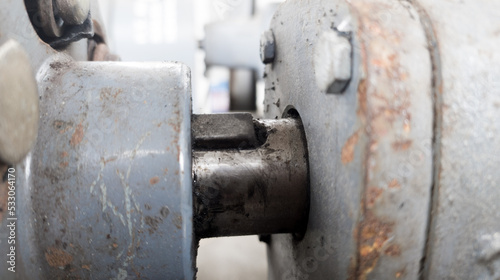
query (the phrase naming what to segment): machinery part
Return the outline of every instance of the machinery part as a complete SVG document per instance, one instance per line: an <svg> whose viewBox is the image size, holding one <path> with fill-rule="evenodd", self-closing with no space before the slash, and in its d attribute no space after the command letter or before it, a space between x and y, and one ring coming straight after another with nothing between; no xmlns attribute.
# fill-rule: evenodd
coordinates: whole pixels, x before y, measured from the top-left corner
<svg viewBox="0 0 500 280"><path fill-rule="evenodd" d="M500 203L500 174L498 170L500 162L500 84L500 1L479 1L467 0L458 2L419 0L415 4L421 15L423 28L426 32L432 54L434 74L435 122L433 202L430 213L432 213L423 276L427 279L498 279L500 275Z"/></svg>
<svg viewBox="0 0 500 280"><path fill-rule="evenodd" d="M276 50L274 35L272 30L265 31L262 35L260 43L260 54L261 60L264 64L268 64L273 63L275 56L275 48Z"/></svg>
<svg viewBox="0 0 500 280"><path fill-rule="evenodd" d="M192 201L190 125L190 74L187 67L176 63L141 63L75 62L64 57L55 57L40 68L38 78L40 97L41 123L37 145L25 162L17 167L18 189L18 227L31 230L18 231L18 273L22 279L62 279L73 278L124 279L138 275L144 278L192 279L194 274L194 245L192 233Z"/></svg>
<svg viewBox="0 0 500 280"><path fill-rule="evenodd" d="M38 10L40 17L41 28L42 28L45 35L51 37L61 37L63 32L63 27L64 21L58 16L56 17L54 4L54 0L38 0Z"/></svg>
<svg viewBox="0 0 500 280"><path fill-rule="evenodd" d="M499 173L500 134L499 85L500 3L485 0L473 1L415 0L411 1L369 0L291 0L282 4L271 25L276 45L274 64L266 66L266 119L253 121L248 115L193 117L193 148L191 142L189 70L176 63L98 63L75 62L39 41L29 22L21 1L8 0L0 2L0 44L14 39L25 49L39 86L41 123L38 142L23 162L15 166L17 180L17 274L7 272L7 262L0 262L1 279L103 278L108 279L145 278L192 279L197 238L237 234L289 232L262 236L267 244L271 279L497 279L500 274ZM322 94L314 68L323 34L339 31L347 18L351 23L352 73L343 95ZM0 236L6 236L7 220L0 211ZM5 180L0 183L0 205L5 205ZM0 251L9 252L8 242L0 242ZM301 121L286 118L300 114ZM303 230L300 237L287 234ZM441 11L454 11L443 18ZM0 163L0 175L7 167Z"/></svg>
<svg viewBox="0 0 500 280"><path fill-rule="evenodd" d="M238 114L218 117L202 115L195 116L196 121L193 121L193 139L204 138L199 132L209 132L207 122L220 129L220 121L213 121L214 118L225 119L234 119L228 125L222 126L228 133L228 141L221 140L222 143L234 142L234 147L216 150L201 150L195 144L193 154L194 227L196 236L201 238L225 236L282 233L303 233L306 228L309 211L309 202L307 150L301 120L291 118L276 120L252 120L251 114ZM264 138L258 147L246 149L250 144ZM240 131L239 127L244 127L245 131ZM204 127L200 128L201 123Z"/></svg>
<svg viewBox="0 0 500 280"><path fill-rule="evenodd" d="M73 25L79 25L84 23L88 16L90 11L90 0L55 0L55 6L57 10L59 15L66 24Z"/></svg>
<svg viewBox="0 0 500 280"><path fill-rule="evenodd" d="M262 145L266 140L266 129L261 126L257 128L257 124L254 124L253 118L251 114L241 113L233 114L219 114L193 115L192 120L192 134L194 147L201 149L243 149L256 148Z"/></svg>
<svg viewBox="0 0 500 280"><path fill-rule="evenodd" d="M352 66L351 68L352 60L352 48L348 38L345 36L341 36L337 30L325 30L322 33L315 46L314 53L314 68L316 76L316 81L320 90L329 93L341 93L347 86L351 78Z"/></svg>
<svg viewBox="0 0 500 280"><path fill-rule="evenodd" d="M498 118L499 91L500 59L498 50L500 22L500 3L488 1L361 1L317 1L288 1L281 6L272 23L278 50L273 67L266 66L266 117L271 118L280 115L284 109L273 104L293 105L300 112L308 138L311 193L311 213L307 231L302 241L294 242L289 235L271 235L268 253L272 279L497 279L500 274L498 236L500 231L498 202L499 158L491 155L500 153ZM315 82L314 53L320 42L321 33L334 31L347 18L352 19L352 78L343 95L322 95ZM300 23L295 20L298 13L306 15ZM444 15L441 11L453 11Z"/></svg>
<svg viewBox="0 0 500 280"><path fill-rule="evenodd" d="M39 115L39 110L37 85L28 55L20 44L14 40L11 39L0 45L0 163L13 164L20 162L26 156L33 146L37 136Z"/></svg>
<svg viewBox="0 0 500 280"><path fill-rule="evenodd" d="M106 35L104 29L101 25L97 19L93 19L94 32L94 36L88 39L88 59L91 61L119 61L122 59L118 55L111 53L107 44Z"/></svg>
<svg viewBox="0 0 500 280"><path fill-rule="evenodd" d="M28 12L31 22L41 39L47 43L52 47L58 49L66 47L71 43L86 38L90 38L94 35L93 28L93 24L90 11L90 0L43 0L33 1L25 0L26 8ZM86 12L85 16L81 15Z"/></svg>
<svg viewBox="0 0 500 280"><path fill-rule="evenodd" d="M344 1L326 0L304 1L297 0L283 2L269 27L274 31L277 49L275 63L266 67L265 118L280 117L289 105L294 106L301 116L308 144L310 179L310 213L307 231L299 243L287 234L271 236L268 249L270 279L418 279L426 242L432 182L433 107L432 102L432 67L426 36L415 8L407 1ZM343 94L325 94L318 88L314 66L314 53L323 32L333 31L351 17L352 77ZM390 21L381 20L390 12ZM304 15L297 21L297 14Z"/></svg>

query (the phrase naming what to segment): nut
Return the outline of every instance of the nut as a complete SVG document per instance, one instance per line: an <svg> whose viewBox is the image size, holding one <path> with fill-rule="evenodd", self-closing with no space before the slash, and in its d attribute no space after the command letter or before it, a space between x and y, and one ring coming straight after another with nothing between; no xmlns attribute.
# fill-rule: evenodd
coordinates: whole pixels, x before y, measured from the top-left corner
<svg viewBox="0 0 500 280"><path fill-rule="evenodd" d="M351 78L352 64L352 60L351 56L352 52L352 47L349 39L341 35L336 30L329 30L323 32L317 42L314 52L314 67L317 85L320 90L329 93L342 93L348 85Z"/></svg>
<svg viewBox="0 0 500 280"><path fill-rule="evenodd" d="M261 59L264 64L269 64L273 62L275 57L275 40L274 35L272 30L267 30L269 31L264 32L261 37L260 48L260 53Z"/></svg>
<svg viewBox="0 0 500 280"><path fill-rule="evenodd" d="M28 56L20 44L13 40L9 40L0 47L0 163L13 164L17 163L23 159L31 149L35 142L38 130L39 112L39 103L37 85L31 65Z"/></svg>

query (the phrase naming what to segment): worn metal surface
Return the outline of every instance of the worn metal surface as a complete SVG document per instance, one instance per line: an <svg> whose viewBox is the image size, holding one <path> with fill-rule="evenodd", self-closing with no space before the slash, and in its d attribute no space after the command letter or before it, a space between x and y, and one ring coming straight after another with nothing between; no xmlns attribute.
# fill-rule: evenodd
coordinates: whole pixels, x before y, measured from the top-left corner
<svg viewBox="0 0 500 280"><path fill-rule="evenodd" d="M11 39L0 46L0 162L11 164L19 163L28 153L32 147L36 139L38 127L39 114L37 86L27 53L19 43Z"/></svg>
<svg viewBox="0 0 500 280"><path fill-rule="evenodd" d="M266 140L260 147L249 149L241 149L236 142L232 149L214 150L193 150L193 156L194 227L197 238L243 235L278 233L303 233L307 222L309 211L309 193L307 155L307 149L300 120L290 118L279 120L256 120L254 134L265 134ZM213 116L201 115L197 118L213 118ZM233 131L238 132L236 126Z"/></svg>
<svg viewBox="0 0 500 280"><path fill-rule="evenodd" d="M267 64L269 64L273 62L275 57L275 48L276 50L274 35L272 30L266 30L262 35L260 41L260 55L262 63Z"/></svg>
<svg viewBox="0 0 500 280"><path fill-rule="evenodd" d="M77 25L72 25L66 26L65 30L62 36L52 39L45 38L47 43L49 43L51 47L58 49L64 48L70 45L71 43L76 42L82 39L88 38L92 38L94 34L93 27L93 22L89 13L89 17L85 20L83 24Z"/></svg>
<svg viewBox="0 0 500 280"><path fill-rule="evenodd" d="M87 18L89 14L90 10L90 0L54 0L55 6L64 22L70 25L77 25L82 24Z"/></svg>
<svg viewBox="0 0 500 280"><path fill-rule="evenodd" d="M230 149L255 148L263 144L266 139L266 135L264 127L261 128L259 133L253 118L251 114L247 113L236 113L232 114L218 114L192 115L192 129L193 147L200 149Z"/></svg>
<svg viewBox="0 0 500 280"><path fill-rule="evenodd" d="M405 1L371 0L331 1L311 0L307 1L288 1L281 5L271 25L275 35L277 49L275 63L266 67L266 118L280 117L289 104L294 106L301 115L309 149L311 205L307 232L301 241L295 241L291 235L272 235L268 251L271 279L417 279L425 243L432 178L432 159L433 111L431 91L431 64L426 37L415 9ZM353 52L353 67L352 80L343 95L326 95L317 87L313 63L314 49L322 32L337 27L346 20L351 23Z"/></svg>
<svg viewBox="0 0 500 280"><path fill-rule="evenodd" d="M78 63L64 57L54 57L41 68L37 76L40 93L41 124L37 144L24 163L18 166L18 204L19 228L27 229L18 231L18 279L161 279L193 279L192 208L190 134L190 75L187 67L176 63Z"/></svg>
<svg viewBox="0 0 500 280"><path fill-rule="evenodd" d="M320 36L315 46L314 55L314 69L316 76L316 81L320 90L329 93L341 93L347 86L351 78L352 66L352 47L348 37L348 35L340 34L340 32L336 30L324 30Z"/></svg>
<svg viewBox="0 0 500 280"><path fill-rule="evenodd" d="M500 166L500 76L500 2L483 0L479 1L466 0L462 1L436 1L418 0L421 12L427 19L426 29L434 53L436 116L436 153L434 171L434 187L432 213L424 275L425 279L500 279L500 174L497 170Z"/></svg>
<svg viewBox="0 0 500 280"><path fill-rule="evenodd" d="M60 16L56 16L55 11L56 13L56 8L54 7L55 1L51 0L39 0L35 1L32 1L32 3L36 3L36 11L39 16L40 26L43 31L44 35L51 37L61 37L64 31L63 26L64 22ZM29 6L29 0L28 3Z"/></svg>
<svg viewBox="0 0 500 280"><path fill-rule="evenodd" d="M94 35L92 18L90 11L90 7L84 8L87 12L84 17L79 14L79 20L71 16L69 10L70 1L65 5L58 7L56 1L50 0L37 0L35 1L26 1L26 8L31 23L39 36L44 42L48 43L51 47L60 49L66 47L72 43L85 38L90 38ZM20 16L14 12L14 17ZM67 0L60 0L61 4ZM80 0L85 7L84 0ZM64 18L69 19L69 22L65 21ZM82 23L74 24L77 21ZM26 13L26 11L22 11L22 13Z"/></svg>

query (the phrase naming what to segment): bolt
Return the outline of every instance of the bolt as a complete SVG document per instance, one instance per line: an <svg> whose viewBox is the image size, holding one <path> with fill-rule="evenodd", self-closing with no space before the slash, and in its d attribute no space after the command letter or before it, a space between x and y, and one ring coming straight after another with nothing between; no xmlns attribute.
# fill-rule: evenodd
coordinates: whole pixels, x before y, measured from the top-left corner
<svg viewBox="0 0 500 280"><path fill-rule="evenodd" d="M27 54L19 43L13 40L9 40L0 47L0 163L13 164L20 162L28 153L31 149L36 139L38 130L39 112L38 94L37 85L31 65Z"/></svg>
<svg viewBox="0 0 500 280"><path fill-rule="evenodd" d="M276 49L274 35L272 30L267 30L269 31L264 32L261 37L260 48L260 53L261 59L264 64L269 64L273 62L275 57L275 47Z"/></svg>
<svg viewBox="0 0 500 280"><path fill-rule="evenodd" d="M67 25L79 25L84 23L88 16L90 9L90 0L54 0L55 6L59 12L59 15Z"/></svg>
<svg viewBox="0 0 500 280"><path fill-rule="evenodd" d="M329 93L342 93L348 85L351 78L352 64L352 60L351 56L352 52L352 47L349 39L341 35L336 30L329 30L323 32L317 42L314 52L314 67L317 85L320 90Z"/></svg>

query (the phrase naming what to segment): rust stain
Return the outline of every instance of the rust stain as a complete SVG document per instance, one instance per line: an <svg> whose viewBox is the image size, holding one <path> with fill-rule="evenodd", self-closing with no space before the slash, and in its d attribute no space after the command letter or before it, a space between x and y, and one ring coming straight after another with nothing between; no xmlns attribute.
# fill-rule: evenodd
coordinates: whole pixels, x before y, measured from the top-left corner
<svg viewBox="0 0 500 280"><path fill-rule="evenodd" d="M159 182L159 178L160 177L157 176L153 177L149 180L150 184L150 185L154 185L158 183Z"/></svg>
<svg viewBox="0 0 500 280"><path fill-rule="evenodd" d="M85 270L91 271L91 266L89 265L82 265L82 269L87 269Z"/></svg>
<svg viewBox="0 0 500 280"><path fill-rule="evenodd" d="M114 244L113 242L112 247L116 249L118 246L115 242Z"/></svg>
<svg viewBox="0 0 500 280"><path fill-rule="evenodd" d="M146 216L145 219L145 223L149 228L148 230L150 235L151 235L157 231L159 227L159 225L162 221L162 219L158 217Z"/></svg>
<svg viewBox="0 0 500 280"><path fill-rule="evenodd" d="M385 255L392 256L400 256L401 254L401 250L399 246L395 244L391 244L385 251Z"/></svg>
<svg viewBox="0 0 500 280"><path fill-rule="evenodd" d="M388 188L393 189L400 189L401 187L401 186L397 179L394 179L390 181L388 185Z"/></svg>
<svg viewBox="0 0 500 280"><path fill-rule="evenodd" d="M405 268L403 269L402 270L397 272L395 275L396 278L400 278L406 274L406 270Z"/></svg>
<svg viewBox="0 0 500 280"><path fill-rule="evenodd" d="M69 154L65 151L64 150L61 154L61 158L65 158L69 156Z"/></svg>
<svg viewBox="0 0 500 280"><path fill-rule="evenodd" d="M367 111L367 84L366 80L364 80L360 82L358 89L358 97L359 107L357 111L357 114L361 117L364 122L366 117Z"/></svg>
<svg viewBox="0 0 500 280"><path fill-rule="evenodd" d="M59 120L55 120L57 121L54 121L53 126L57 129L58 129L60 134L64 134L65 133L71 129L73 128L72 124L64 121Z"/></svg>
<svg viewBox="0 0 500 280"><path fill-rule="evenodd" d="M412 140L406 140L404 141L399 141L392 143L392 146L395 151L401 151L408 150L412 145Z"/></svg>
<svg viewBox="0 0 500 280"><path fill-rule="evenodd" d="M401 53L401 35L379 17L392 7L378 3L366 3L362 1L353 1L352 5L359 14L360 21L359 28L357 32L360 39L361 53L361 59L364 70L366 83L362 83L358 90L358 115L363 124L368 141L367 154L363 163L366 170L364 175L365 191L361 203L361 211L364 219L360 221L353 233L358 242L357 267L353 278L364 280L373 271L382 255L397 256L401 255L401 247L390 242L395 224L389 219L385 219L377 216L375 211L376 207L384 206L376 203L381 196L385 188L372 187L381 185L371 174L381 168L377 164L381 156L379 146L391 145L396 150L408 150L412 145L411 141L394 142L394 135L407 135L411 130L411 89L407 84L411 73L405 64L401 62L398 54ZM395 178L387 184L389 189L396 189L402 187Z"/></svg>
<svg viewBox="0 0 500 280"><path fill-rule="evenodd" d="M403 128L406 133L409 133L411 130L411 125L409 120L408 119L404 121Z"/></svg>
<svg viewBox="0 0 500 280"><path fill-rule="evenodd" d="M341 156L341 160L344 165L351 162L354 158L354 153L356 144L358 143L359 138L359 134L360 133L356 132L349 138L342 149Z"/></svg>
<svg viewBox="0 0 500 280"><path fill-rule="evenodd" d="M392 179L389 183L388 187L391 189L400 189L401 187L401 183L400 185L397 179Z"/></svg>
<svg viewBox="0 0 500 280"><path fill-rule="evenodd" d="M179 229L183 228L182 227L182 224L183 220L181 215L179 214L177 214L173 221L174 225Z"/></svg>
<svg viewBox="0 0 500 280"><path fill-rule="evenodd" d="M68 167L69 164L66 160L65 162L61 162L59 165L60 168L64 168Z"/></svg>
<svg viewBox="0 0 500 280"><path fill-rule="evenodd" d="M379 199L383 192L384 191L380 188L375 187L371 187L367 189L366 200L367 200L366 203L367 208L372 208L377 200Z"/></svg>
<svg viewBox="0 0 500 280"><path fill-rule="evenodd" d="M383 250L393 231L394 223L384 222L380 220L369 210L367 210L364 219L360 224L360 239L358 271L358 279L366 279L366 277L374 268L383 252Z"/></svg>
<svg viewBox="0 0 500 280"><path fill-rule="evenodd" d="M82 124L78 124L75 130L70 141L70 145L73 147L77 146L78 145L82 142L84 135L84 130Z"/></svg>
<svg viewBox="0 0 500 280"><path fill-rule="evenodd" d="M49 247L45 253L45 256L46 260L51 267L64 267L70 264L73 260L73 256L66 252L60 249L53 247Z"/></svg>

